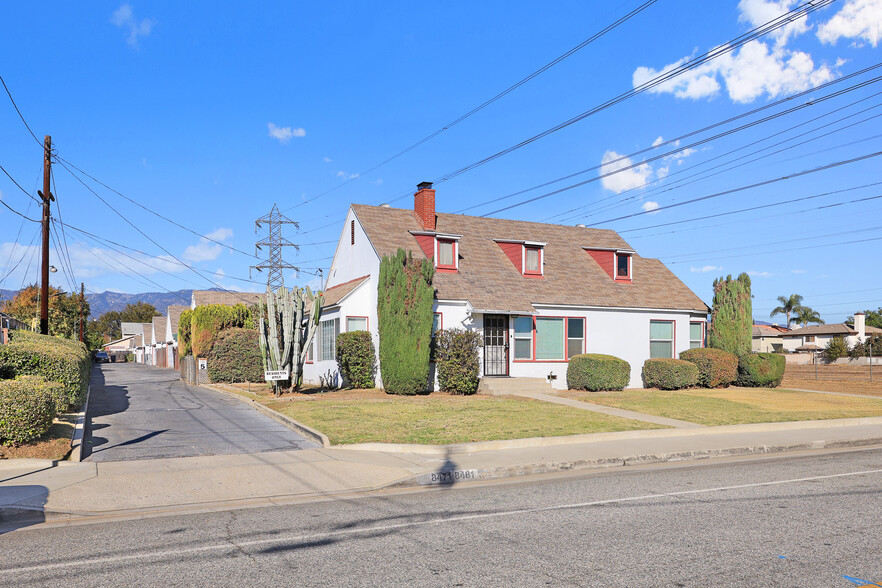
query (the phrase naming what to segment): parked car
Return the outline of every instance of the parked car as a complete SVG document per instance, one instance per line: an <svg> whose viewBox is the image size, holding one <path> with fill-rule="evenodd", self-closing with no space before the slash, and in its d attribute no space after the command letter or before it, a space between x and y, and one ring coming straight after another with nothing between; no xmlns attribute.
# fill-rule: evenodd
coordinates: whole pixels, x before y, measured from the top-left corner
<svg viewBox="0 0 882 588"><path fill-rule="evenodd" d="M110 362L110 358L107 352L103 351L97 351L95 354L95 363L105 363Z"/></svg>

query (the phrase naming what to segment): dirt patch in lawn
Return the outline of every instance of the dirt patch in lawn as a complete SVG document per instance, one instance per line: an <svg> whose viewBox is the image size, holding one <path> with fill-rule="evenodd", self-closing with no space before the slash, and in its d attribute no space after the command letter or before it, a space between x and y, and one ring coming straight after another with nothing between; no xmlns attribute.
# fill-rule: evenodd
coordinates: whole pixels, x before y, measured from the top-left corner
<svg viewBox="0 0 882 588"><path fill-rule="evenodd" d="M0 459L33 458L41 459L60 460L66 459L71 450L71 441L77 414L63 414L57 418L46 434L30 442L14 447L0 446Z"/></svg>

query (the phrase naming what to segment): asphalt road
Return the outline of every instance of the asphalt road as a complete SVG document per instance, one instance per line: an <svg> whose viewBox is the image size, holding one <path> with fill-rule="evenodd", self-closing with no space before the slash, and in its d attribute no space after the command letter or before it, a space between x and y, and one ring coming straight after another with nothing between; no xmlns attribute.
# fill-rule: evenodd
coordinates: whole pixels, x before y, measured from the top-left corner
<svg viewBox="0 0 882 588"><path fill-rule="evenodd" d="M759 586L848 588L882 580L882 495L882 449L693 464L626 468L505 483L463 484L444 489L399 491L211 513L95 523L79 526L33 526L0 536L0 586L193 585L268 586L291 585L318 586L667 586L686 587Z"/></svg>
<svg viewBox="0 0 882 588"><path fill-rule="evenodd" d="M319 447L313 443L245 404L214 391L187 385L180 381L178 371L125 363L98 364L93 372L85 449L88 454L87 461L113 461L207 455L249 453Z"/></svg>

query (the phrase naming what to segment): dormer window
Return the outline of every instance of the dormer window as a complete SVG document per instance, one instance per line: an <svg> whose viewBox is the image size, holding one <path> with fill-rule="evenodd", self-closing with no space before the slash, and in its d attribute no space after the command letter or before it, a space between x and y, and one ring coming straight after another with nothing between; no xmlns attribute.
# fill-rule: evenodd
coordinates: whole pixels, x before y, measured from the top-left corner
<svg viewBox="0 0 882 588"><path fill-rule="evenodd" d="M541 278L544 274L544 248L546 244L538 242L502 239L494 239L521 275L533 278Z"/></svg>
<svg viewBox="0 0 882 588"><path fill-rule="evenodd" d="M630 254L618 253L616 255L616 279L630 279L630 262L631 258Z"/></svg>
<svg viewBox="0 0 882 588"><path fill-rule="evenodd" d="M449 272L454 272L458 271L459 263L459 247L458 242L462 235L457 235L426 231L410 231L417 241L420 247L427 258L434 260L434 265L437 270Z"/></svg>
<svg viewBox="0 0 882 588"><path fill-rule="evenodd" d="M532 246L524 246L524 274L529 275L542 275L542 265L541 261L542 255L542 250L540 247Z"/></svg>
<svg viewBox="0 0 882 588"><path fill-rule="evenodd" d="M438 238L437 241L437 258L436 267L440 269L456 269L456 244L455 240Z"/></svg>
<svg viewBox="0 0 882 588"><path fill-rule="evenodd" d="M593 247L582 246L583 248L600 268L612 279L616 282L623 283L632 283L633 279L633 257L636 251L628 249Z"/></svg>

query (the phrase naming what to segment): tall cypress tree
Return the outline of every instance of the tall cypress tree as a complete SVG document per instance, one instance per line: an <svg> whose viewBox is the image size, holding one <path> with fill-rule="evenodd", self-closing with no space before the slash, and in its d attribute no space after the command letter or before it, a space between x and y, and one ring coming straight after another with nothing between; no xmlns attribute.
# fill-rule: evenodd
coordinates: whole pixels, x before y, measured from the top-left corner
<svg viewBox="0 0 882 588"><path fill-rule="evenodd" d="M412 395L426 390L429 384L431 333L432 335L434 289L431 285L434 269L430 260L413 261L412 254L400 249L392 256L384 256L380 265L378 292L378 321L380 368L383 386L387 393L406 394Z"/></svg>
<svg viewBox="0 0 882 588"><path fill-rule="evenodd" d="M712 313L712 321L708 331L708 346L714 348L725 350L740 357L751 351L752 329L752 319L751 282L749 276L745 273L741 273L736 280L730 275L725 278L719 278L714 281L714 293Z"/></svg>

